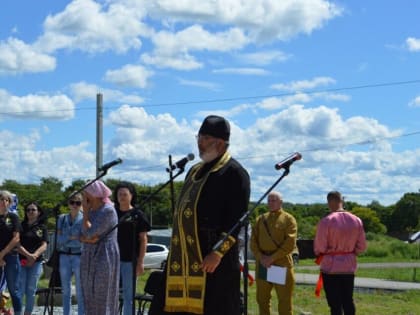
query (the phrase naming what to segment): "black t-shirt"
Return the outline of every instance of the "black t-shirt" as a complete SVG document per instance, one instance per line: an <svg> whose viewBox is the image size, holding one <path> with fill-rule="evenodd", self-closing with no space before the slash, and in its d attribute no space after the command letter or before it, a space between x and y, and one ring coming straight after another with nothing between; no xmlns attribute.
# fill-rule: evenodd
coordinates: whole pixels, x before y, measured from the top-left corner
<svg viewBox="0 0 420 315"><path fill-rule="evenodd" d="M48 242L48 234L46 226L44 224L36 223L30 226L25 220L22 224L22 230L20 238L20 243L28 252L33 253L41 246L43 242ZM40 261L43 259L43 255L40 255L36 261ZM25 256L20 255L22 259Z"/></svg>
<svg viewBox="0 0 420 315"><path fill-rule="evenodd" d="M133 244L133 239L134 223L130 217L128 220L121 223L118 228L118 241L120 252L120 261L131 262L134 254L136 259L138 257L139 249L139 233L143 232L147 232L151 230L150 224L142 211L138 209L134 209L127 211L121 211L117 209L118 218L120 219L121 217L130 212L135 214L136 222L135 244Z"/></svg>
<svg viewBox="0 0 420 315"><path fill-rule="evenodd" d="M21 226L17 214L10 212L6 212L8 213L4 215L0 215L0 250L2 250L9 244L13 237L14 232L21 232ZM13 252L17 252L14 249Z"/></svg>

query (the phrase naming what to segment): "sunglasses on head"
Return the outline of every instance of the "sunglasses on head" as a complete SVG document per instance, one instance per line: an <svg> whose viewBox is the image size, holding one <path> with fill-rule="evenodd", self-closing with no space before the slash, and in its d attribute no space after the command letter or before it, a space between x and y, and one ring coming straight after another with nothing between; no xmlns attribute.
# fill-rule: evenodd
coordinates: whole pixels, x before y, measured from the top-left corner
<svg viewBox="0 0 420 315"><path fill-rule="evenodd" d="M28 208L27 207L26 212L35 212L39 209L35 208Z"/></svg>
<svg viewBox="0 0 420 315"><path fill-rule="evenodd" d="M69 203L70 205L74 205L81 206L82 202L80 201L70 200Z"/></svg>

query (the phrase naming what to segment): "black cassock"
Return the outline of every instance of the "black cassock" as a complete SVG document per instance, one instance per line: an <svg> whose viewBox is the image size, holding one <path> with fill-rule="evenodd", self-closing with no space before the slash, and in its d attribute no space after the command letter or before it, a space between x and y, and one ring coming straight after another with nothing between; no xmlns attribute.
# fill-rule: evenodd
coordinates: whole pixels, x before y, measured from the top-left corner
<svg viewBox="0 0 420 315"><path fill-rule="evenodd" d="M250 180L247 172L235 159L230 158L228 162L215 172L210 173L200 193L197 206L197 229L201 252L203 258L213 250L213 246L221 239L223 233L230 230L247 210L250 192ZM207 274L204 303L204 315L240 315L240 273L238 247L238 241L225 254L215 272ZM152 305L149 311L149 315L179 314L191 314L187 313L164 312L166 281L166 272L164 272L163 280L159 291L154 297ZM197 172L195 179L199 179L205 176L222 157L205 164ZM232 235L237 239L238 230Z"/></svg>

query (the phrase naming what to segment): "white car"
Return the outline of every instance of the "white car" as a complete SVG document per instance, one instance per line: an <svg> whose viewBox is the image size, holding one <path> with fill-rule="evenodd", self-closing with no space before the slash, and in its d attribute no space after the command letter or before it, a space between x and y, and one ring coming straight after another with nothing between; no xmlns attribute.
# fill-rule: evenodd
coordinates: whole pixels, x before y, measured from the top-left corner
<svg viewBox="0 0 420 315"><path fill-rule="evenodd" d="M166 262L169 251L167 247L164 245L160 244L148 243L146 252L144 260L144 265L145 269L162 269L164 266Z"/></svg>

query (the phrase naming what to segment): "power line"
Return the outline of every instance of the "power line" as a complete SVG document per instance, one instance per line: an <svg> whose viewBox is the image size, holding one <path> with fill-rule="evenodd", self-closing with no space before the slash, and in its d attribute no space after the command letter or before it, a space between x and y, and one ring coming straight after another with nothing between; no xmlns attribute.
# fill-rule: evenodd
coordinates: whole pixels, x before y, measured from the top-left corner
<svg viewBox="0 0 420 315"><path fill-rule="evenodd" d="M316 147L303 150L298 151L302 153L304 152L308 152L325 151L333 149L356 145L366 145L379 142L380 141L413 136L420 135L420 130L416 131L399 135L383 137L369 139L347 143L337 144L328 146ZM158 165L133 168L129 170L116 172L120 174L139 171L146 171L165 167L165 164L160 164ZM263 158L267 157L271 157L278 154L282 154L287 155L292 152L281 152L274 154L259 155L240 157L235 157L236 159L241 160L249 160Z"/></svg>
<svg viewBox="0 0 420 315"><path fill-rule="evenodd" d="M420 79L416 79L414 80L387 82L372 84L359 85L339 88L321 89L320 90L287 92L283 93L249 96L240 96L228 98L211 99L203 100L173 102L137 105L131 105L131 107L147 108L160 107L167 107L187 105L217 103L249 100L276 97L284 97L302 94L311 95L321 93L326 93L374 88L394 86L399 86L420 83ZM96 106L88 107L70 109L40 110L38 111L16 111L0 112L0 115L12 115L14 114L60 112L77 111L92 110L96 110ZM110 110L121 107L119 104L114 106L108 106L103 110Z"/></svg>
<svg viewBox="0 0 420 315"><path fill-rule="evenodd" d="M299 94L308 94L310 95L320 93L336 92L340 91L361 89L382 87L391 86L395 86L411 84L420 83L420 79L415 80L391 82L374 84L347 87L308 91L307 92L299 91L282 93L274 94L251 96L238 97L215 99L193 101L189 101L169 103L152 104L140 106L140 105L136 107L154 107L173 106L184 105L199 104L221 102L227 102L245 100L265 98L276 97L282 97L291 96Z"/></svg>
<svg viewBox="0 0 420 315"><path fill-rule="evenodd" d="M298 151L301 153L310 152L323 151L327 151L332 149L341 148L349 146L360 145L366 145L376 143L380 141L393 139L398 138L420 135L420 131L416 131L408 133L394 136L382 137L354 142L338 144L326 146L318 147L311 148ZM275 154L270 154L268 155L263 155L243 157L238 157L238 160L256 159L259 158L266 157L270 157L274 155ZM291 153L293 152L284 152L280 154L282 154L286 155Z"/></svg>
<svg viewBox="0 0 420 315"><path fill-rule="evenodd" d="M355 145L365 145L375 143L383 140L387 140L405 137L420 135L420 130L407 133L403 134L394 136L383 137L358 141L353 142L320 147L316 147L304 150L300 150L299 152L312 152L330 150L332 149ZM164 169L168 165L164 164L157 164L141 167L137 167L131 168L125 171L114 171L113 174L119 175L128 173L150 171L160 168ZM234 157L238 160L249 160L270 157L280 154L281 155L287 155L292 152L281 152L279 153L273 154L260 155L240 157ZM61 178L64 180L74 179L74 177ZM38 176L36 177L42 178L42 176ZM77 179L81 179L78 176Z"/></svg>

